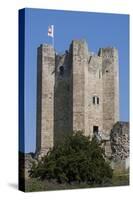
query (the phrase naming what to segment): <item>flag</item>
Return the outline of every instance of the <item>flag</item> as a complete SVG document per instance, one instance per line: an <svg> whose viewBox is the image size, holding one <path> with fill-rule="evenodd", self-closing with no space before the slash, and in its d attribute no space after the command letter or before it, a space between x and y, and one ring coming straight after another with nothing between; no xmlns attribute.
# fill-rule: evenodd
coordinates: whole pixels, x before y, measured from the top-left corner
<svg viewBox="0 0 133 200"><path fill-rule="evenodd" d="M54 37L54 25L50 25L48 28L48 36L53 37Z"/></svg>

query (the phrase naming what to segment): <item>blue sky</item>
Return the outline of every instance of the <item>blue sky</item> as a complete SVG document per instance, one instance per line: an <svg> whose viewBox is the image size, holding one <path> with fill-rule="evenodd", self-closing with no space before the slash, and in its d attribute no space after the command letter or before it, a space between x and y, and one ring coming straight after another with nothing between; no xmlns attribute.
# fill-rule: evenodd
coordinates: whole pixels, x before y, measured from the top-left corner
<svg viewBox="0 0 133 200"><path fill-rule="evenodd" d="M55 28L55 48L58 53L63 52L68 49L70 44L73 39L86 39L89 49L93 52L97 52L100 47L104 47L113 46L119 49L120 77L120 121L129 121L129 15L112 14L96 13L83 12L61 11L55 10L33 9L26 9L25 16L26 16L25 31L25 149L20 143L20 150L27 152L34 152L36 143L36 87L37 55L37 48L40 44L45 43L51 43L51 38L47 36L48 26L53 24Z"/></svg>

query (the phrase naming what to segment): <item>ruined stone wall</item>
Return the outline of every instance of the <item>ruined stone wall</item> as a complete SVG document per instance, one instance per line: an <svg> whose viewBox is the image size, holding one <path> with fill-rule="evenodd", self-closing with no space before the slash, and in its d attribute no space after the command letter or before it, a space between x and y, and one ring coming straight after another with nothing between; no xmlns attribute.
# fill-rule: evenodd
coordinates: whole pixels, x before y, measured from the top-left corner
<svg viewBox="0 0 133 200"><path fill-rule="evenodd" d="M111 131L110 137L112 152L112 156L114 160L117 159L125 160L125 159L129 157L129 123L127 122L117 122L113 127Z"/></svg>
<svg viewBox="0 0 133 200"><path fill-rule="evenodd" d="M112 169L113 167L115 171L124 171L128 169L129 167L129 123L127 122L117 122L113 127L111 131L110 137L110 141L112 152Z"/></svg>

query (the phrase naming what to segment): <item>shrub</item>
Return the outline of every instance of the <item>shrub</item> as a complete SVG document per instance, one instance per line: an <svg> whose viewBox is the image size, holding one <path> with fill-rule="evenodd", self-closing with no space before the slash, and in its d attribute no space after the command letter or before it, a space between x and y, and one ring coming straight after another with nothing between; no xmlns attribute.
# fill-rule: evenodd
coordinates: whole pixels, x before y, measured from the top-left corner
<svg viewBox="0 0 133 200"><path fill-rule="evenodd" d="M109 165L106 161L105 159L105 155L103 150L97 142L97 141L94 137L91 141L89 137L84 136L81 132L77 132L72 135L70 135L66 137L62 144L57 145L45 156L36 164L34 163L30 172L30 176L36 178L38 178L42 180L47 179L47 180L56 179L59 183L63 183L65 182L70 183L77 182L79 183L84 182L88 184L103 184L109 182L112 178L112 170Z"/></svg>

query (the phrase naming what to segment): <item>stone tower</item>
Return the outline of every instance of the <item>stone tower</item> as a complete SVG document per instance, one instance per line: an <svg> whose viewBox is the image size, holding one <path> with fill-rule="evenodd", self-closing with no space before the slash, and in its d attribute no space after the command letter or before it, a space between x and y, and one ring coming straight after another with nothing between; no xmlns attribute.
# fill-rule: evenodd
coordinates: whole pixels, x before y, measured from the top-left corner
<svg viewBox="0 0 133 200"><path fill-rule="evenodd" d="M42 45L38 48L37 55L37 127L36 148L36 152L40 154L46 154L46 153L49 149L53 147L53 143L54 125L54 95L55 75L54 73L55 69L55 52L53 47L49 45Z"/></svg>
<svg viewBox="0 0 133 200"><path fill-rule="evenodd" d="M101 134L105 137L108 137L113 126L119 119L119 76L118 51L114 48L100 48L98 54L92 53L84 40L74 40L71 44L69 50L62 55L55 53L54 48L49 45L42 45L38 48L37 81L37 152L46 154L49 148L61 141L62 141L65 135L79 130L86 136L90 135L91 137L95 134Z"/></svg>
<svg viewBox="0 0 133 200"><path fill-rule="evenodd" d="M102 63L103 89L103 129L106 134L109 134L111 129L115 122L119 121L119 70L118 57L118 53L117 49L113 48L103 48L99 53L99 54L102 58Z"/></svg>

